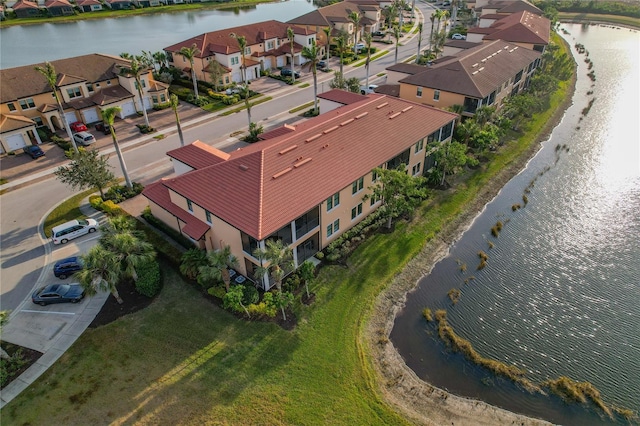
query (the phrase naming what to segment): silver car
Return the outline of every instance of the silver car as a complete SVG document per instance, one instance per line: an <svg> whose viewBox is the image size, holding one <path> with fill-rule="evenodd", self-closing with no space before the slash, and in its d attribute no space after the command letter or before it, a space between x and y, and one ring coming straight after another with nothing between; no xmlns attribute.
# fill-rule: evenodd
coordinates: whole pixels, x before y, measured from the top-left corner
<svg viewBox="0 0 640 426"><path fill-rule="evenodd" d="M95 136L90 133L85 131L81 132L75 133L73 136L75 142L80 145L87 146L96 142Z"/></svg>

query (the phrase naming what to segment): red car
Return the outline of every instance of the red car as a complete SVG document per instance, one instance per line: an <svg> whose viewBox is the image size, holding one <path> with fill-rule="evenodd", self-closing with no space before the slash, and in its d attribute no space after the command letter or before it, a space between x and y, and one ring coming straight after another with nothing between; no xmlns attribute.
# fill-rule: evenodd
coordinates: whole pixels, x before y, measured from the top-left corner
<svg viewBox="0 0 640 426"><path fill-rule="evenodd" d="M80 121L76 121L78 122L71 123L70 126L71 130L76 133L79 132L83 131L87 131L87 128L85 124Z"/></svg>

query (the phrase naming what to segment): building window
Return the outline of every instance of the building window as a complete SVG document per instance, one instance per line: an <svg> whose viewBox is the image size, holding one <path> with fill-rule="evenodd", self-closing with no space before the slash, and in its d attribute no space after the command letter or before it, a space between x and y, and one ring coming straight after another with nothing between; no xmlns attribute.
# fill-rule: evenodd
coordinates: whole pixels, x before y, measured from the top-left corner
<svg viewBox="0 0 640 426"><path fill-rule="evenodd" d="M205 210L206 222L210 224L212 223L211 212L210 212L207 210Z"/></svg>
<svg viewBox="0 0 640 426"><path fill-rule="evenodd" d="M421 151L423 149L424 145L424 138L423 138L416 143L415 148L415 153L417 153Z"/></svg>
<svg viewBox="0 0 640 426"><path fill-rule="evenodd" d="M267 42L267 50L273 50L275 47L274 41L271 41Z"/></svg>
<svg viewBox="0 0 640 426"><path fill-rule="evenodd" d="M188 199L187 200L187 207L189 212L193 213L193 208L192 201Z"/></svg>
<svg viewBox="0 0 640 426"><path fill-rule="evenodd" d="M7 104L9 111L14 112L12 111L16 111L16 107L15 107L14 103L9 103Z"/></svg>
<svg viewBox="0 0 640 426"><path fill-rule="evenodd" d="M419 174L420 172L421 163L418 163L412 167L412 175L414 176Z"/></svg>
<svg viewBox="0 0 640 426"><path fill-rule="evenodd" d="M356 207L352 208L351 213L351 219L353 220L362 214L362 203L359 203Z"/></svg>
<svg viewBox="0 0 640 426"><path fill-rule="evenodd" d="M86 87L87 87L88 92L94 92L94 89L93 84L87 83Z"/></svg>
<svg viewBox="0 0 640 426"><path fill-rule="evenodd" d="M109 80L107 80L107 86L110 86L111 85L111 81Z"/></svg>
<svg viewBox="0 0 640 426"><path fill-rule="evenodd" d="M312 37L311 39L310 37L308 40L308 45L312 45L313 41Z"/></svg>
<svg viewBox="0 0 640 426"><path fill-rule="evenodd" d="M327 237L329 237L339 231L339 219L336 219L335 221L327 226Z"/></svg>
<svg viewBox="0 0 640 426"><path fill-rule="evenodd" d="M32 119L36 124L37 127L43 126L43 122L41 117L33 117Z"/></svg>
<svg viewBox="0 0 640 426"><path fill-rule="evenodd" d="M352 194L356 194L358 192L363 189L364 179L362 176L361 178L352 183Z"/></svg>
<svg viewBox="0 0 640 426"><path fill-rule="evenodd" d="M376 182L379 176L378 172L374 169L373 171L372 169L372 182Z"/></svg>
<svg viewBox="0 0 640 426"><path fill-rule="evenodd" d="M231 57L231 65L237 65L239 62L239 58L237 57Z"/></svg>
<svg viewBox="0 0 640 426"><path fill-rule="evenodd" d="M19 104L20 104L22 110L25 110L35 108L35 104L32 98L29 98L25 99L19 100Z"/></svg>
<svg viewBox="0 0 640 426"><path fill-rule="evenodd" d="M166 102L166 98L165 94L161 94L160 96L160 100L163 104L164 103Z"/></svg>
<svg viewBox="0 0 640 426"><path fill-rule="evenodd" d="M438 90L434 90L433 99L435 101L439 101L440 95L440 91Z"/></svg>
<svg viewBox="0 0 640 426"><path fill-rule="evenodd" d="M422 87L417 87L416 94L417 97L422 97Z"/></svg>
<svg viewBox="0 0 640 426"><path fill-rule="evenodd" d="M250 47L246 47L245 50L244 54L247 55L251 55L251 49Z"/></svg>
<svg viewBox="0 0 640 426"><path fill-rule="evenodd" d="M225 76L225 84L229 84L230 83L229 78L229 76Z"/></svg>
<svg viewBox="0 0 640 426"><path fill-rule="evenodd" d="M69 98L71 99L79 97L82 97L82 95L81 91L79 87L75 87L77 88L73 88L67 89L67 93Z"/></svg>
<svg viewBox="0 0 640 426"><path fill-rule="evenodd" d="M156 95L152 95L152 101L155 105L156 104L158 103L158 97Z"/></svg>
<svg viewBox="0 0 640 426"><path fill-rule="evenodd" d="M373 206L381 200L380 196L378 195L373 195L373 193L370 199L370 206Z"/></svg>
<svg viewBox="0 0 640 426"><path fill-rule="evenodd" d="M327 211L329 211L336 207L340 204L340 196L339 192L333 195L327 199Z"/></svg>

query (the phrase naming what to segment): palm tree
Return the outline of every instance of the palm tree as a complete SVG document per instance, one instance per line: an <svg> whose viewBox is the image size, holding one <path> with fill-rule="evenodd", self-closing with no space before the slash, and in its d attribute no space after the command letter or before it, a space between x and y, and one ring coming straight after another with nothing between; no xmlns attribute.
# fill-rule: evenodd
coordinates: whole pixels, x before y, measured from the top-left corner
<svg viewBox="0 0 640 426"><path fill-rule="evenodd" d="M119 260L116 254L106 249L100 245L96 245L89 250L86 254L81 256L85 268L78 272L74 276L86 292L87 296L92 296L96 294L98 290L110 291L119 304L123 303L116 286L120 278L121 270L119 267Z"/></svg>
<svg viewBox="0 0 640 426"><path fill-rule="evenodd" d="M246 42L246 37L242 36L237 36L234 32L229 35L236 40L240 50L241 58L241 78L244 85L248 84L247 83L246 73L245 52L247 43Z"/></svg>
<svg viewBox="0 0 640 426"><path fill-rule="evenodd" d="M201 266L205 266L207 262L207 255L202 249L193 248L186 251L181 257L180 272L188 278L191 279L196 279L198 275L199 269Z"/></svg>
<svg viewBox="0 0 640 426"><path fill-rule="evenodd" d="M190 47L182 47L177 53L181 55L184 58L189 61L190 65L192 82L193 82L194 92L196 100L199 98L198 88L197 84L196 73L194 67L194 57L201 53L197 47L195 43Z"/></svg>
<svg viewBox="0 0 640 426"><path fill-rule="evenodd" d="M167 61L167 57L166 53L162 51L159 51L152 54L152 57L156 64L158 64L158 71L162 71L166 66Z"/></svg>
<svg viewBox="0 0 640 426"><path fill-rule="evenodd" d="M369 76L370 64L371 52L372 34L368 32L362 35L365 42L365 43L367 51L367 56L365 65L366 69L366 78L365 87L369 88Z"/></svg>
<svg viewBox="0 0 640 426"><path fill-rule="evenodd" d="M148 71L148 66L145 59L140 56L135 56L130 59L129 67L124 67L120 70L122 74L128 74L134 77L135 81L135 85L137 90L141 107L144 117L146 126L150 127L149 121L145 106L144 104L142 80L141 77L142 73Z"/></svg>
<svg viewBox="0 0 640 426"><path fill-rule="evenodd" d="M287 35L289 39L290 43L291 57L291 73L292 81L295 82L295 78L294 57L294 31L291 27L287 27Z"/></svg>
<svg viewBox="0 0 640 426"><path fill-rule="evenodd" d="M396 41L395 46L395 59L394 63L398 63L398 55L399 41L402 36L402 33L400 28L397 24L392 28L392 33Z"/></svg>
<svg viewBox="0 0 640 426"><path fill-rule="evenodd" d="M198 268L199 274L198 281L202 283L200 284L218 280L223 280L227 293L230 289L230 282L231 280L229 268L237 268L238 264L237 258L232 254L230 246L227 245L220 250L212 251L207 254L206 259L206 264Z"/></svg>
<svg viewBox="0 0 640 426"><path fill-rule="evenodd" d="M387 27L391 27L395 21L396 17L397 17L398 13L397 7L393 3L390 5L385 7L382 11L382 15L384 16Z"/></svg>
<svg viewBox="0 0 640 426"><path fill-rule="evenodd" d="M45 62L44 66L36 66L34 69L44 76L53 92L54 97L56 101L58 108L58 113L60 117L62 123L72 144L74 150L77 154L78 149L73 137L69 124L66 119L60 98L57 92L57 74L53 65L49 62Z"/></svg>
<svg viewBox="0 0 640 426"><path fill-rule="evenodd" d="M105 248L117 256L119 265L123 274L130 277L136 282L138 279L136 268L145 263L154 259L156 255L154 248L151 244L139 238L132 231L122 231L111 233L104 233L100 240L100 244Z"/></svg>
<svg viewBox="0 0 640 426"><path fill-rule="evenodd" d="M308 285L313 279L315 275L315 265L311 261L307 260L299 267L299 272L302 279L304 281L307 298L309 300L310 296Z"/></svg>
<svg viewBox="0 0 640 426"><path fill-rule="evenodd" d="M356 28L355 32L353 34L353 38L354 52L356 55L356 59L358 59L358 50L355 46L358 42L359 38L360 24L361 19L362 21L362 16L357 12L351 12L348 17L349 19L353 24Z"/></svg>
<svg viewBox="0 0 640 426"><path fill-rule="evenodd" d="M431 53L433 40L434 23L436 16L436 12L433 12L430 16L431 26L429 40L429 53Z"/></svg>
<svg viewBox="0 0 640 426"><path fill-rule="evenodd" d="M319 51L315 42L315 40L312 40L312 44L309 46L305 46L302 51L301 54L303 58L307 59L307 62L302 67L307 68L312 72L314 85L314 113L316 116L319 112L318 108L317 85L317 67L320 60L318 56Z"/></svg>
<svg viewBox="0 0 640 426"><path fill-rule="evenodd" d="M123 173L127 187L132 188L132 183L127 170L126 164L117 139L114 125L114 121L116 114L122 111L121 107L117 106L113 106L102 110L103 121L109 125L110 131L115 149L120 163L121 169Z"/></svg>
<svg viewBox="0 0 640 426"><path fill-rule="evenodd" d="M423 24L424 23L420 22L418 24L419 35L418 40L418 46L417 50L416 63L419 63L420 61L421 53L420 55L421 50L422 34L423 28Z"/></svg>
<svg viewBox="0 0 640 426"><path fill-rule="evenodd" d="M177 129L180 141L180 145L184 147L184 138L183 133L181 127L180 121L177 108L178 108L179 102L177 95L171 93L169 102L174 112L176 120Z"/></svg>
<svg viewBox="0 0 640 426"><path fill-rule="evenodd" d="M331 34L331 27L323 27L322 29L326 36L327 43L326 48L326 52L327 68L329 64L330 54Z"/></svg>
<svg viewBox="0 0 640 426"><path fill-rule="evenodd" d="M394 0L394 3L398 11L399 20L399 24L400 28L402 28L404 23L403 17L406 4L406 0Z"/></svg>
<svg viewBox="0 0 640 426"><path fill-rule="evenodd" d="M336 43L336 47L338 51L340 58L340 74L343 75L343 57L344 49L346 48L347 44L347 35L342 31L341 30L338 36L333 39Z"/></svg>
<svg viewBox="0 0 640 426"><path fill-rule="evenodd" d="M256 276L261 277L268 274L275 284L278 291L282 292L282 280L287 271L293 269L294 266L292 249L284 244L281 240L266 240L266 248L259 248L254 251L254 256L260 260L260 265L256 269Z"/></svg>

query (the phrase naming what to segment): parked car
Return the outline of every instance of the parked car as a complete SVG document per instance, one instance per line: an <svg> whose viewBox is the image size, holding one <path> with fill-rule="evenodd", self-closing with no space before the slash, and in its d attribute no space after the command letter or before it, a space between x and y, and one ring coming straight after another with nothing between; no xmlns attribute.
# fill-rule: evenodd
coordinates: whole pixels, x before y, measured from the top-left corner
<svg viewBox="0 0 640 426"><path fill-rule="evenodd" d="M385 37L386 35L386 33L381 31L374 31L372 34L373 37Z"/></svg>
<svg viewBox="0 0 640 426"><path fill-rule="evenodd" d="M239 94L241 93L241 89L238 87L230 87L225 90L225 94L228 95Z"/></svg>
<svg viewBox="0 0 640 426"><path fill-rule="evenodd" d="M64 244L70 240L86 234L95 232L98 228L98 224L96 220L92 219L88 219L84 220L80 219L81 220L73 220L52 228L52 242L55 244Z"/></svg>
<svg viewBox="0 0 640 426"><path fill-rule="evenodd" d="M23 148L24 152L29 155L32 159L36 159L45 155L44 151L38 146L36 145L28 145Z"/></svg>
<svg viewBox="0 0 640 426"><path fill-rule="evenodd" d="M85 290L78 284L53 284L37 289L32 295L32 302L44 306L53 303L63 303L65 302L76 303L83 299L85 295Z"/></svg>
<svg viewBox="0 0 640 426"><path fill-rule="evenodd" d="M378 88L378 85L372 84L368 85L370 86L361 86L360 89L360 93L363 95L374 93L376 88Z"/></svg>
<svg viewBox="0 0 640 426"><path fill-rule="evenodd" d="M84 266L80 257L74 256L57 261L54 265L53 271L55 276L61 279L65 279L70 276L74 273L83 269Z"/></svg>
<svg viewBox="0 0 640 426"><path fill-rule="evenodd" d="M283 67L280 72L281 76L285 76L289 77L292 76L292 72L291 68ZM300 78L300 73L297 71L295 71L295 78Z"/></svg>
<svg viewBox="0 0 640 426"><path fill-rule="evenodd" d="M466 36L458 33L456 33L451 36L451 39L456 40L466 40Z"/></svg>
<svg viewBox="0 0 640 426"><path fill-rule="evenodd" d="M104 135L110 134L111 130L111 126L108 123L100 122L95 125L95 129L98 131L101 131Z"/></svg>
<svg viewBox="0 0 640 426"><path fill-rule="evenodd" d="M363 49L365 48L365 44L360 42L354 45L354 51L359 52Z"/></svg>
<svg viewBox="0 0 640 426"><path fill-rule="evenodd" d="M76 143L85 146L95 143L96 139L95 138L91 133L84 131L80 132L73 135L73 137Z"/></svg>
<svg viewBox="0 0 640 426"><path fill-rule="evenodd" d="M77 121L70 124L70 127L73 132L79 132L86 131L88 130L86 125L82 122L81 121Z"/></svg>
<svg viewBox="0 0 640 426"><path fill-rule="evenodd" d="M316 68L320 69L324 69L328 66L327 61L323 60L322 60L318 62Z"/></svg>

